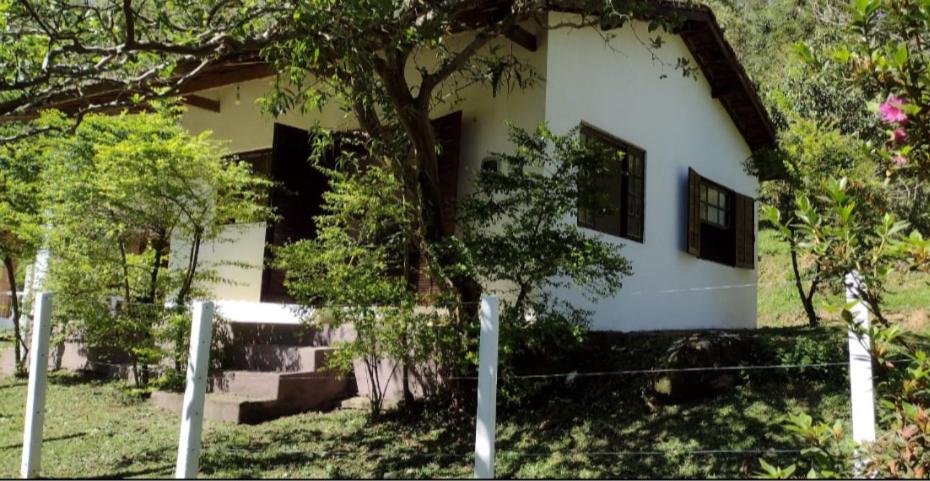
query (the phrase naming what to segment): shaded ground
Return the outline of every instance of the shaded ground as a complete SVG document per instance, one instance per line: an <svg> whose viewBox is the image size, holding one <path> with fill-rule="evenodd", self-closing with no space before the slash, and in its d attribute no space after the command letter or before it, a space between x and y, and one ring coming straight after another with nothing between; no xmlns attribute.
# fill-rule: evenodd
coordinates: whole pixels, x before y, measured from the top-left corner
<svg viewBox="0 0 930 481"><path fill-rule="evenodd" d="M784 373L765 371L743 374L739 387L718 397L677 406L658 406L645 394L648 377L641 375L549 381L502 379L499 394L498 477L742 477L756 472L758 453L689 454L657 454L652 451L796 448L782 430L783 415L801 407L817 417L849 418L845 368L814 371ZM214 422L206 422L201 474L205 477L361 477L471 477L474 412L470 406L460 412L428 408L417 415L395 413L374 424L358 410L299 415L256 426L238 426ZM121 384L57 374L49 387L42 475L54 477L161 477L173 475L179 418L127 397ZM635 369L654 366L673 336L623 336L582 353L564 353L578 361L572 366L557 366L548 369ZM840 329L785 329L761 332L767 354L786 361L806 356L816 361L845 358ZM17 476L20 457L25 383L6 378L0 380L0 478Z"/></svg>

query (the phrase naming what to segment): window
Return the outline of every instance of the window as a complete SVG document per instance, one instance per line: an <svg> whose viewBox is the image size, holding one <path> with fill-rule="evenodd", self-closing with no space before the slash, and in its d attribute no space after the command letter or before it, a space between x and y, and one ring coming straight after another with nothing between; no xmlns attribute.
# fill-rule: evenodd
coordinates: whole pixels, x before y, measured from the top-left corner
<svg viewBox="0 0 930 481"><path fill-rule="evenodd" d="M272 149L259 149L230 155L225 158L250 164L252 168L252 172L265 178L270 178L272 174Z"/></svg>
<svg viewBox="0 0 930 481"><path fill-rule="evenodd" d="M700 258L738 267L752 269L754 265L754 202L752 198L740 194L700 176L693 169L689 169L688 252Z"/></svg>
<svg viewBox="0 0 930 481"><path fill-rule="evenodd" d="M613 153L617 159L596 175L582 176L577 221L577 225L604 233L642 242L644 238L645 159L645 152L602 131L582 123L581 131L582 141L608 158Z"/></svg>
<svg viewBox="0 0 930 481"><path fill-rule="evenodd" d="M727 201L730 194L726 191L705 181L701 183L701 221L705 222L721 228L727 228L728 224L728 213L727 208L731 203Z"/></svg>

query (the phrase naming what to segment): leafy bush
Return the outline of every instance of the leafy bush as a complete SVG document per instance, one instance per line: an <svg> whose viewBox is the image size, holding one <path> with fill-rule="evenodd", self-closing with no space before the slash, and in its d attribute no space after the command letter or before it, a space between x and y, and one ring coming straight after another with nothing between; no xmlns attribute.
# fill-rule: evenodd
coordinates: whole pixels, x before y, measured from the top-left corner
<svg viewBox="0 0 930 481"><path fill-rule="evenodd" d="M56 293L56 319L69 326L68 333L79 337L91 347L128 356L134 368L136 385L142 387L147 381L146 368L167 356L174 359L177 370L183 367L186 354L184 320L191 297L200 294L208 281L216 280L214 274L198 268L199 250L202 241L219 241L228 222L261 219L269 214L261 196L268 183L252 175L249 164L225 160L223 147L206 134L192 135L179 123L180 110L166 109L150 113L112 116L89 115L72 134L45 145L47 161L43 172L49 243L53 255L49 266L48 287ZM177 269L169 268L169 241L187 239L188 248ZM164 307L169 300L177 307L167 312Z"/></svg>

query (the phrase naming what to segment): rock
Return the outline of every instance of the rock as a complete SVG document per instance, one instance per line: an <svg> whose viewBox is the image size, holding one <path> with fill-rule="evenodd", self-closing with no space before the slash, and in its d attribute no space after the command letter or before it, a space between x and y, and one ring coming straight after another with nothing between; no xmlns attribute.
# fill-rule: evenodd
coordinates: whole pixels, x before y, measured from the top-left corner
<svg viewBox="0 0 930 481"><path fill-rule="evenodd" d="M356 396L343 400L340 404L340 408L346 410L369 410L371 405L370 401L367 397L361 396Z"/></svg>
<svg viewBox="0 0 930 481"><path fill-rule="evenodd" d="M668 350L664 360L656 369L680 369L746 365L752 364L760 350L754 341L735 334L714 332L703 332L690 335L675 342ZM730 390L735 387L739 379L739 371L729 370L716 371L712 370L696 370L657 374L651 381L652 394L658 402L677 403L693 401L717 395Z"/></svg>
<svg viewBox="0 0 930 481"><path fill-rule="evenodd" d="M371 402L367 396L356 396L343 400L340 404L340 409L351 410L371 410ZM387 410L396 409L399 405L400 401L395 399L384 399L382 402L382 409Z"/></svg>

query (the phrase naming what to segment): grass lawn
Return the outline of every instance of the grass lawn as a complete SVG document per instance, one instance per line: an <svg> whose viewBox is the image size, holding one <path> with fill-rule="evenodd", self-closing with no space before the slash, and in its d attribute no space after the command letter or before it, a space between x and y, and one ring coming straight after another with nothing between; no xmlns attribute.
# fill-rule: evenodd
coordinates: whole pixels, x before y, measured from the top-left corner
<svg viewBox="0 0 930 481"><path fill-rule="evenodd" d="M760 327L802 326L807 324L807 319L804 313L793 281L787 244L778 240L773 230L759 230L758 249L761 260L759 264L758 321ZM890 292L886 300L885 312L889 319L900 322L911 331L926 332L930 326L930 275L892 273L888 283ZM825 297L817 295L814 300L819 307L824 321L828 323L840 323L838 316L823 311ZM842 302L845 294L840 290L826 297L834 304ZM835 288L842 288L842 279L836 279Z"/></svg>
<svg viewBox="0 0 930 481"><path fill-rule="evenodd" d="M847 372L842 367L810 371L748 371L741 374L737 386L726 393L697 402L675 405L659 405L647 395L650 380L646 375L549 381L501 379L499 388L497 476L525 478L590 478L747 477L758 471L758 453L688 454L696 450L803 449L783 430L784 415L802 409L818 419L849 419ZM392 412L375 423L362 411L300 414L255 426L242 426L208 421L205 425L201 471L202 477L400 478L471 477L473 460L474 409L425 408L417 413ZM171 477L176 454L179 418L126 395L124 384L58 373L50 377L41 475L51 477ZM816 329L808 329L790 280L786 248L768 232L760 232L760 323L763 328L755 332L762 350L777 363L814 363L846 360L845 328L833 322ZM539 372L592 371L653 368L674 339L674 335L625 335L583 354L561 355L562 367ZM25 381L0 377L0 477L17 477L21 452ZM925 329L930 277L915 277L898 281L900 288L889 300L889 309L913 330ZM764 456L785 466L798 458L796 454ZM559 359L560 354L547 352L539 358Z"/></svg>
<svg viewBox="0 0 930 481"><path fill-rule="evenodd" d="M819 416L848 418L845 369L805 374L746 373L737 389L699 403L665 406L649 403L643 393L648 379L643 376L549 381L501 380L498 437L498 477L739 477L753 474L758 466L756 454L660 455L640 451L797 448L781 429L782 414L801 408ZM396 413L371 423L364 412L348 411L294 416L256 426L239 426L215 422L206 422L201 473L203 477L471 477L474 410L427 409L416 415ZM163 477L173 475L179 417L126 397L120 383L90 380L72 375L54 374L49 385L42 475L52 477ZM25 381L4 378L0 380L0 477L16 477L20 460ZM579 372L594 366L637 369L654 364L672 336L629 336L604 353L578 363ZM832 347L826 355L842 359L842 331L822 328L815 337ZM763 331L762 336L772 339L787 335L782 331Z"/></svg>

